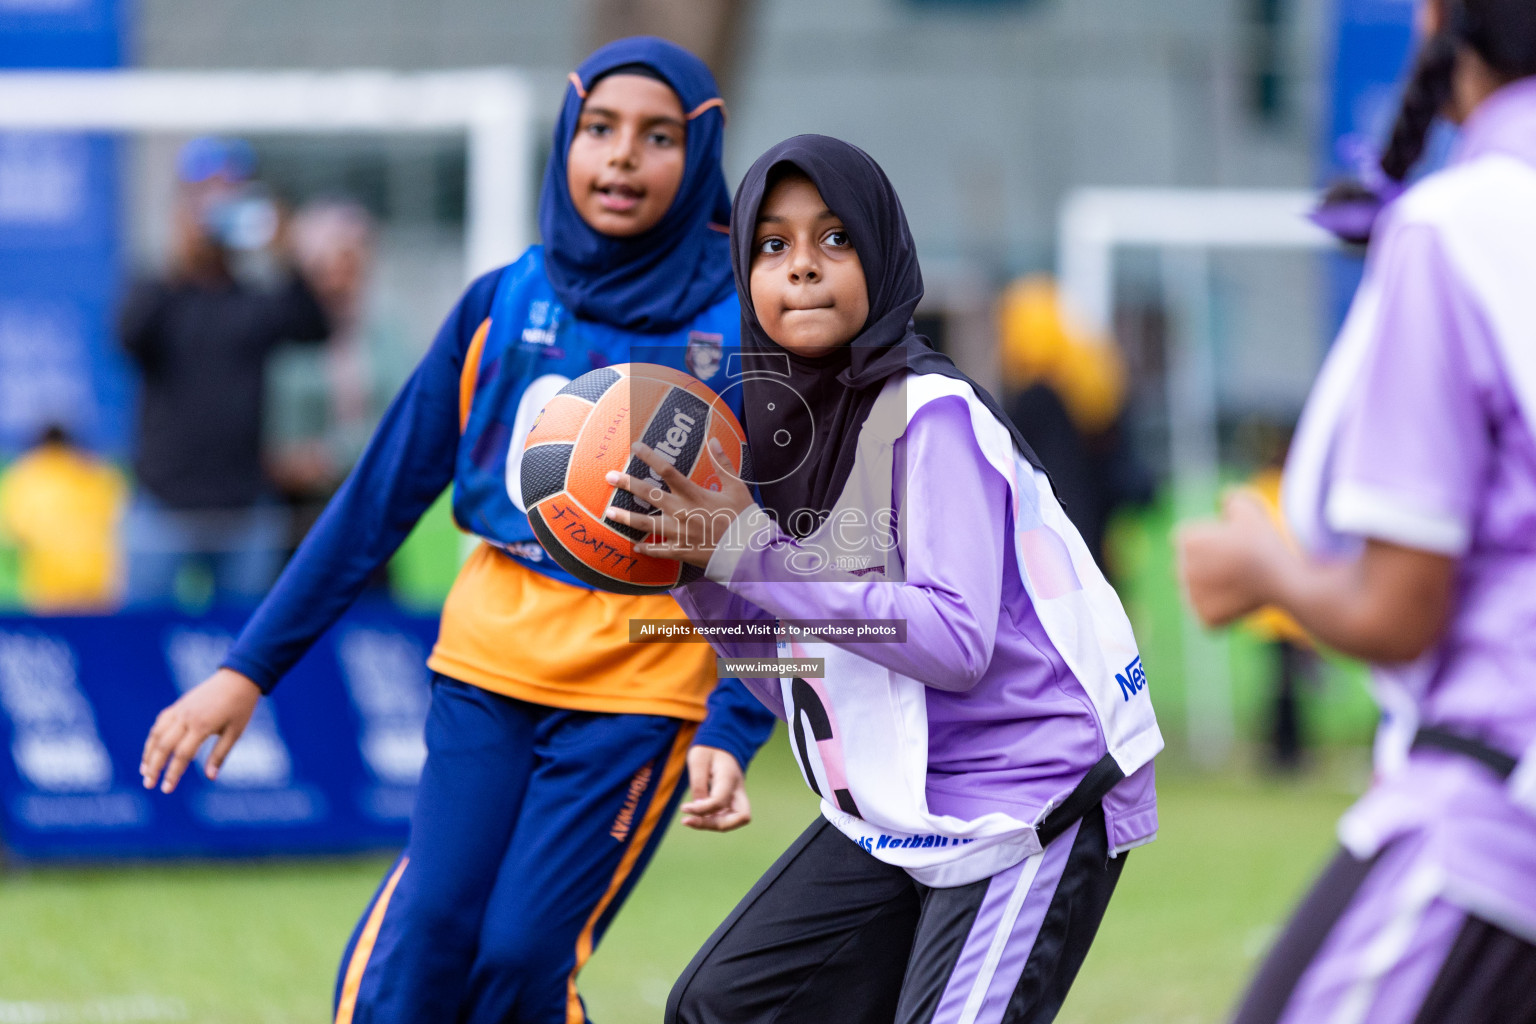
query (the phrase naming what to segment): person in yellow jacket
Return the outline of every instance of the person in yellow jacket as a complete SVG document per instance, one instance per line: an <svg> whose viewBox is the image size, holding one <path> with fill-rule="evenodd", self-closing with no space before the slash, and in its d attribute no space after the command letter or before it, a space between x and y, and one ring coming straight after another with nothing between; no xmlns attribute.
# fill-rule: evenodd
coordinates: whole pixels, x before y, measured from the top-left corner
<svg viewBox="0 0 1536 1024"><path fill-rule="evenodd" d="M109 611L119 600L120 574L117 528L127 492L122 472L72 443L62 426L49 426L39 444L12 463L0 477L0 534L18 549L18 597L28 610L45 613Z"/></svg>
<svg viewBox="0 0 1536 1024"><path fill-rule="evenodd" d="M1152 498L1152 479L1131 448L1126 430L1127 370L1113 339L1098 337L1073 320L1062 305L1055 282L1041 274L1020 278L1004 291L997 310L1007 414L1040 457L1069 518L1078 529L1098 563L1105 568L1104 543L1109 519L1115 510L1124 504L1144 504Z"/></svg>

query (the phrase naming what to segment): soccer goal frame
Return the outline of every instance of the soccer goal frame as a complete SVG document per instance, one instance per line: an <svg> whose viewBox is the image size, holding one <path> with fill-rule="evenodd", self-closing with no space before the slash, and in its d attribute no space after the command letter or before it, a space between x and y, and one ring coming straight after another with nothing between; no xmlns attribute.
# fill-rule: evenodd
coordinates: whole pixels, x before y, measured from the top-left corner
<svg viewBox="0 0 1536 1024"><path fill-rule="evenodd" d="M141 132L272 134L459 134L467 142L465 280L515 259L533 239L531 212L537 170L531 86L520 72L500 69L405 73L371 70L327 71L184 71L174 70L52 71L0 73L0 131Z"/></svg>
<svg viewBox="0 0 1536 1024"><path fill-rule="evenodd" d="M1325 251L1336 246L1335 238L1306 218L1317 197L1308 190L1131 188L1085 188L1069 194L1060 209L1058 224L1058 279L1064 303L1099 339L1112 337L1118 253L1127 249L1153 250L1159 260L1163 292L1172 313L1165 378L1169 425L1168 455L1176 520L1212 515L1218 498L1219 478L1217 431L1218 397L1215 329L1211 312L1211 262L1214 255L1231 251ZM1181 643L1186 705L1185 727L1192 757L1210 766L1226 762L1232 750L1235 729L1226 636L1207 632L1186 608L1181 610Z"/></svg>

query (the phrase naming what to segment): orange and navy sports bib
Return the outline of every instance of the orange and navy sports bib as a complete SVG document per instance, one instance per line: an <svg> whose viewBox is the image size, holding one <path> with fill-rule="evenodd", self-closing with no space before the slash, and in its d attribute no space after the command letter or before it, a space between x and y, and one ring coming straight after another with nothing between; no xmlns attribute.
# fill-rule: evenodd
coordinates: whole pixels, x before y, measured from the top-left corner
<svg viewBox="0 0 1536 1024"><path fill-rule="evenodd" d="M542 247L534 247L500 275L488 317L477 326L462 366L459 409L461 433L454 472L454 515L461 528L483 540L463 567L445 604L440 637L429 663L434 670L508 696L550 706L593 711L657 714L702 721L708 695L717 682L708 644L630 644L630 618L683 618L677 604L667 595L627 596L589 589L557 566L536 542L520 495L520 456L527 433L546 402L568 382L595 368L620 362L651 362L690 372L722 394L740 416L739 389L730 387L730 372L739 334L739 304L733 293L675 332L644 334L575 318L559 301L545 274Z"/></svg>

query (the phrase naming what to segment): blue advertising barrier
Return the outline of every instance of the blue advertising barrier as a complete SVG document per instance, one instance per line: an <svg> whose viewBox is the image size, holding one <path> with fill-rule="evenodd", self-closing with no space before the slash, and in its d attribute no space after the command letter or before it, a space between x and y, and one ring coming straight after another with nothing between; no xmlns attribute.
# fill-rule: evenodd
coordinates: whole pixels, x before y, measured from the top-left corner
<svg viewBox="0 0 1536 1024"><path fill-rule="evenodd" d="M1337 0L1334 10L1334 52L1331 80L1331 109L1325 124L1326 137L1321 170L1325 180L1359 172L1361 163L1374 159L1384 144L1395 117L1400 91L1413 52L1416 0Z"/></svg>
<svg viewBox="0 0 1536 1024"><path fill-rule="evenodd" d="M1413 53L1416 0L1336 0L1333 7L1334 54L1330 86L1330 111L1324 123L1325 134L1318 167L1320 185L1360 175L1368 162L1373 164L1386 142L1396 113L1401 87ZM1327 282L1330 337L1341 325L1362 274L1363 262L1357 255L1335 254L1327 258Z"/></svg>
<svg viewBox="0 0 1536 1024"><path fill-rule="evenodd" d="M122 250L119 221L120 162L119 141L104 135L49 132L0 132L0 458L34 445L46 426L61 425L87 447L119 457L128 451L132 393L127 364L116 346L112 315L122 283ZM121 66L134 12L131 0L48 0L44 2L0 3L0 68L101 68Z"/></svg>
<svg viewBox="0 0 1536 1024"><path fill-rule="evenodd" d="M241 612L192 617L170 613L124 614L106 617L0 617L0 839L12 859L31 860L270 855L352 851L402 845L425 751L423 737L431 674L423 663L436 637L437 618L411 615L383 603L356 607L322 639L259 707L214 783L205 778L199 760L172 795L143 790L137 771L144 740L157 712L216 668L245 618Z"/></svg>

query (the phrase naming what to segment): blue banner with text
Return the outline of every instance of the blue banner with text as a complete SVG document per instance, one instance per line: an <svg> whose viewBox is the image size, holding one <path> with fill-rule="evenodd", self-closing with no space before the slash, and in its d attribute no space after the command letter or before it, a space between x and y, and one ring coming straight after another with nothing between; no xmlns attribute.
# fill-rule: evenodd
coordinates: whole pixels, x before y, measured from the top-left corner
<svg viewBox="0 0 1536 1024"><path fill-rule="evenodd" d="M0 617L0 840L11 858L26 860L294 854L352 851L402 845L425 752L423 732L431 687L425 659L436 637L437 618L409 615L383 603L356 607L322 639L259 707L214 783L204 777L201 764L211 741L171 796L142 789L138 771L143 742L158 711L217 668L244 619L240 612L194 617L165 612L72 618Z"/></svg>

